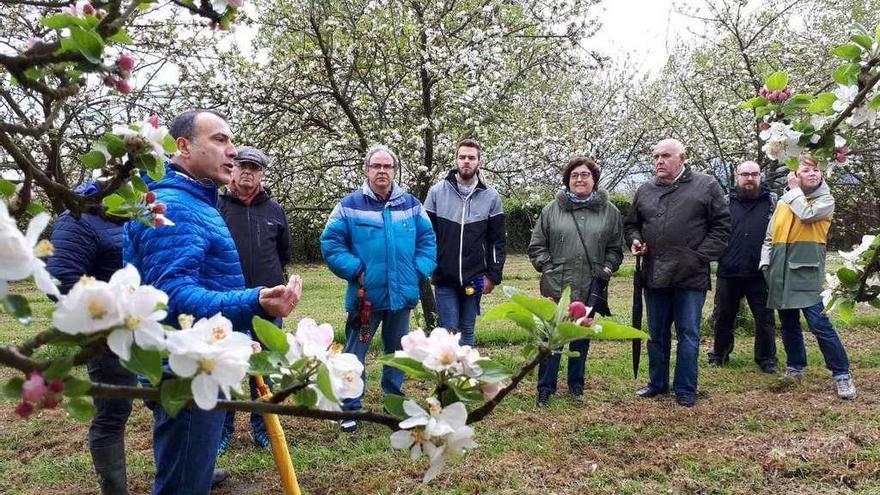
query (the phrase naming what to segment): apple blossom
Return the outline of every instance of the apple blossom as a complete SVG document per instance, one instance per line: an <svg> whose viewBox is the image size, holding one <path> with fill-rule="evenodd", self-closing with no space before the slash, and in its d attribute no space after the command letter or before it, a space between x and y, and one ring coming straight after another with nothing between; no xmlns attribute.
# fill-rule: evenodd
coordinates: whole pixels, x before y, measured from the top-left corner
<svg viewBox="0 0 880 495"><path fill-rule="evenodd" d="M209 410L214 408L220 393L227 399L231 397L231 389L241 393L241 385L249 368L249 360L252 353L251 340L246 334L233 331L230 321L218 313L213 317L197 321L191 329L168 332L166 343L169 354L169 366L176 375L186 378L192 377L191 391L196 404L202 409Z"/></svg>
<svg viewBox="0 0 880 495"><path fill-rule="evenodd" d="M26 233L22 234L18 228L14 219L10 216L5 202L0 201L0 252L5 253L0 259L0 298L5 298L7 293L7 282L22 280L33 275L37 287L44 293L58 297L60 293L51 276L46 270L45 264L39 257L51 253L51 244L39 242L39 237L50 221L50 216L46 213L39 213L30 220Z"/></svg>
<svg viewBox="0 0 880 495"><path fill-rule="evenodd" d="M863 253L870 249L877 236L873 235L864 235L859 246L857 246L850 252L838 251L839 254L843 260L846 267L855 270L860 270L859 262Z"/></svg>
<svg viewBox="0 0 880 495"><path fill-rule="evenodd" d="M803 133L793 130L791 125L780 122L772 122L769 129L764 130L760 132L759 137L766 142L761 150L770 158L774 160L782 161L800 156L801 148L798 144L798 142Z"/></svg>
<svg viewBox="0 0 880 495"><path fill-rule="evenodd" d="M33 404L37 404L41 402L49 389L42 375L38 372L31 372L29 375L27 380L23 383L21 396L22 400Z"/></svg>
<svg viewBox="0 0 880 495"><path fill-rule="evenodd" d="M167 307L168 297L165 293L151 286L140 286L140 275L131 264L115 272L108 284L118 292L122 325L111 332L107 338L108 347L124 361L128 361L131 355L130 350L133 343L144 350L164 350L165 332L160 322L166 317L167 313L164 308Z"/></svg>
<svg viewBox="0 0 880 495"><path fill-rule="evenodd" d="M137 142L138 146L133 150L137 152L142 151L142 147L152 147L151 151L159 160L165 160L165 151L163 142L168 134L167 127L157 125L159 120L154 116L146 118L142 123L127 125L115 125L112 130L112 133L122 137L126 142L127 145Z"/></svg>
<svg viewBox="0 0 880 495"><path fill-rule="evenodd" d="M123 322L117 290L107 282L99 281L89 276L83 276L73 287L67 295L61 297L52 316L53 324L60 331L69 334L90 334L105 330Z"/></svg>
<svg viewBox="0 0 880 495"><path fill-rule="evenodd" d="M61 12L69 14L75 17L85 17L85 15L90 15L96 13L95 8L91 5L89 1L85 0L79 0L74 4L61 8Z"/></svg>

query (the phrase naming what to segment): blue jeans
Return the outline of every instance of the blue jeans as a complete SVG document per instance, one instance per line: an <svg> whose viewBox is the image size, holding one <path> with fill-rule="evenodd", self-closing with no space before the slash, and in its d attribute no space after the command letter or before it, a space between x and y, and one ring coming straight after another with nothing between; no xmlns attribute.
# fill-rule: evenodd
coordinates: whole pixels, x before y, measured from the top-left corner
<svg viewBox="0 0 880 495"><path fill-rule="evenodd" d="M674 322L677 338L676 363L674 374L673 389L676 396L687 399L695 399L697 393L700 326L703 305L705 301L706 291L674 288L646 289L646 303L650 338L647 345L649 360L649 387L663 394L669 390L669 369L671 349L671 327Z"/></svg>
<svg viewBox="0 0 880 495"><path fill-rule="evenodd" d="M251 429L254 436L260 433L266 433L266 428L264 419L262 414L256 413L251 413L250 417ZM227 411L224 426L223 434L227 436L234 434L234 425L235 411ZM258 399L258 393L255 378L249 375L248 383L251 401ZM278 328L282 328L283 322L282 318L277 318L272 321ZM271 391L272 383L268 376L263 376L264 382L268 385ZM257 341L265 348L265 345L254 334L252 338Z"/></svg>
<svg viewBox="0 0 880 495"><path fill-rule="evenodd" d="M226 415L225 411L204 411L194 406L190 409L182 409L175 418L170 417L158 403L153 407L154 421L153 438L154 458L157 470L152 495L206 495L210 492L212 476L219 444Z"/></svg>
<svg viewBox="0 0 880 495"><path fill-rule="evenodd" d="M392 354L396 351L401 349L401 338L409 332L410 308L396 311L384 310L374 310L371 315L369 339L365 342L361 342L359 329L350 324L346 326L346 343L344 352L355 354L361 363L365 363L366 356L369 345L381 322L383 347L386 354ZM381 384L384 394L404 395L402 388L405 375L403 371L393 367L383 366ZM343 400L342 409L348 411L361 409L364 395L366 391L366 366L362 375L364 382L364 390L360 397ZM351 314L348 321L352 321Z"/></svg>
<svg viewBox="0 0 880 495"><path fill-rule="evenodd" d="M589 339L573 340L569 345L570 351L579 351L579 356L568 358L567 382L570 391L583 391L585 380L585 367L590 344ZM537 386L538 391L553 394L556 392L557 380L561 358L560 354L554 353L548 357L545 361L540 363L538 374L539 378Z"/></svg>
<svg viewBox="0 0 880 495"><path fill-rule="evenodd" d="M94 399L96 411L89 428L88 437L89 448L93 450L110 447L117 444L123 444L126 423L132 409L132 401L123 399ZM116 356L109 352L100 355L87 364L88 375L93 382L114 385L137 386L137 376L123 367Z"/></svg>
<svg viewBox="0 0 880 495"><path fill-rule="evenodd" d="M435 286L435 299L440 325L450 331L455 330L461 333L460 345L475 346L475 320L480 311L480 302L482 293L478 292L470 296L466 295L462 287Z"/></svg>
<svg viewBox="0 0 880 495"><path fill-rule="evenodd" d="M809 328L816 338L821 351L825 360L826 367L830 370L835 379L849 378L849 363L846 351L827 315L823 314L823 303L819 301L816 305L801 309L779 309L781 324L781 334L787 357L787 366L799 370L804 370L807 365L807 358L800 320L799 312L803 312Z"/></svg>

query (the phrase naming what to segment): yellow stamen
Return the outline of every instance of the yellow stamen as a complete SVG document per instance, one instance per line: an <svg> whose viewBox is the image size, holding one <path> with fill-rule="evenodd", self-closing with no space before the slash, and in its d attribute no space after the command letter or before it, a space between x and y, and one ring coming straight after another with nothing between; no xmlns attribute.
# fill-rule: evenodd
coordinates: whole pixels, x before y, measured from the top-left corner
<svg viewBox="0 0 880 495"><path fill-rule="evenodd" d="M210 359L206 359L200 362L200 366L201 370L205 372L210 373L215 369L215 362Z"/></svg>
<svg viewBox="0 0 880 495"><path fill-rule="evenodd" d="M226 336L225 328L217 326L219 327L214 327L212 330L212 338L215 342L220 341L225 339L227 335Z"/></svg>
<svg viewBox="0 0 880 495"><path fill-rule="evenodd" d="M35 256L42 258L51 257L54 253L54 248L49 240L43 239L37 243L34 249Z"/></svg>
<svg viewBox="0 0 880 495"><path fill-rule="evenodd" d="M143 320L140 316L130 315L126 318L125 323L126 327L131 330L134 330L140 326L140 324Z"/></svg>
<svg viewBox="0 0 880 495"><path fill-rule="evenodd" d="M93 300L89 301L87 308L92 319L99 320L105 317L108 311L105 305L101 301Z"/></svg>

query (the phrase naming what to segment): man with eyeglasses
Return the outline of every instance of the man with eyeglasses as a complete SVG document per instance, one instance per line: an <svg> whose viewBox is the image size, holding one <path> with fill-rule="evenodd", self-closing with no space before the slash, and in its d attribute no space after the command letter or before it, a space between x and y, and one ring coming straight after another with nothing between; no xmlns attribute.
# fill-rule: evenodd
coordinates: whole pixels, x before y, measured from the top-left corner
<svg viewBox="0 0 880 495"><path fill-rule="evenodd" d="M263 152L253 146L238 147L232 170L232 180L219 198L218 207L228 227L237 247L246 287L273 287L287 280L285 267L291 260L291 235L286 215L281 205L271 198L271 192L262 182L269 160ZM253 442L258 447L268 449L270 444L263 416L257 413L251 413L250 420ZM218 451L218 456L227 449L234 433L234 411L228 411ZM252 400L258 395L255 379L249 376L250 395ZM281 328L282 318L275 318L274 323ZM265 377L266 383L271 382Z"/></svg>
<svg viewBox="0 0 880 495"><path fill-rule="evenodd" d="M497 191L480 180L481 148L476 140L466 139L458 143L456 150L456 167L448 172L445 178L431 187L425 201L425 207L434 227L438 244L438 265L432 276L440 325L454 332L460 332L462 345L475 346L475 320L480 311L481 296L490 294L502 278L506 247L504 216L500 197Z"/></svg>
<svg viewBox="0 0 880 495"><path fill-rule="evenodd" d="M726 249L719 259L716 279L714 333L713 351L709 353L708 363L711 368L726 364L734 347L734 325L742 298L746 299L754 320L754 359L761 371L771 374L777 372L775 333L771 310L767 309L768 286L759 267L761 250L768 223L773 214L778 196L762 183L759 165L753 161L744 161L738 166L735 180L736 186L728 195L732 226L732 233Z"/></svg>
<svg viewBox="0 0 880 495"><path fill-rule="evenodd" d="M330 270L348 283L344 306L349 313L344 353L354 353L363 364L369 345L380 324L382 328L383 349L386 354L401 350L401 338L408 333L410 312L420 300L419 284L430 276L436 266L436 239L430 220L418 199L403 190L393 179L400 163L396 153L384 146L373 146L367 153L364 160L366 179L361 188L344 197L334 208L321 236L321 252ZM404 375L400 369L383 366L381 384L385 394L404 395L402 388ZM363 393L360 397L343 401L343 409L348 411L362 409ZM358 426L357 421L347 420L341 423L343 432L354 432Z"/></svg>
<svg viewBox="0 0 880 495"><path fill-rule="evenodd" d="M686 163L687 158L683 144L675 139L665 139L656 144L652 151L656 178L640 186L635 195L631 210L624 224L626 238L633 254L644 258L641 274L645 293L650 338L648 342L649 370L649 384L636 392L639 397L648 398L668 393L671 344L671 325L675 324L677 340L677 358L672 386L678 405L691 408L696 402L701 315L706 293L710 286L710 262L717 259L725 248L730 232L730 216L721 187L713 177L693 171Z"/></svg>

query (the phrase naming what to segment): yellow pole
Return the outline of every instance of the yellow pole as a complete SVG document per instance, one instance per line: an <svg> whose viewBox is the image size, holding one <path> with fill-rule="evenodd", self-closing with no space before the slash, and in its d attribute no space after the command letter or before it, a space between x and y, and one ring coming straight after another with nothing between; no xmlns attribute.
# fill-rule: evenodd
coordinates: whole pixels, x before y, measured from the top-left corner
<svg viewBox="0 0 880 495"><path fill-rule="evenodd" d="M281 479L282 487L285 495L301 495L292 461L290 457L284 433L281 427L279 419L277 415L267 413L263 415L271 447L277 470ZM261 376L255 376L255 380L258 387L258 391L261 398L267 398L271 396L271 392Z"/></svg>

